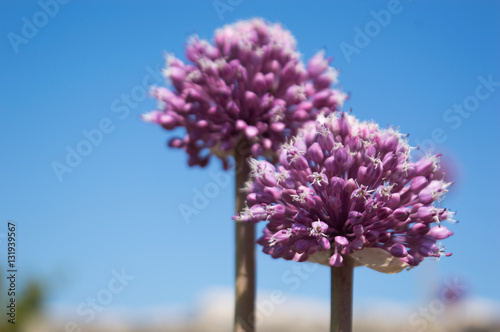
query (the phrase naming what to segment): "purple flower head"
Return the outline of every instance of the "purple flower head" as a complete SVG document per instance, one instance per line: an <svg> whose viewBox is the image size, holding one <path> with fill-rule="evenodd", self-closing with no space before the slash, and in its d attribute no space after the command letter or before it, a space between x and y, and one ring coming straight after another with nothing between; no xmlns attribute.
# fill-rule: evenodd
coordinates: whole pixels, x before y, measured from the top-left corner
<svg viewBox="0 0 500 332"><path fill-rule="evenodd" d="M168 146L184 149L189 155L188 165L206 166L212 154L220 158L225 168L229 168L228 158L241 138L245 138L250 142L252 155L272 158L286 138L297 134L299 128L307 121L314 119L320 112L329 113L341 105L347 97L344 93L329 87L337 81L337 71L330 67L331 58L325 58L322 51L311 58L306 68L301 61L294 37L278 24L270 24L261 19L254 19L225 26L215 32L214 44L192 37L186 47L187 64L173 56L167 56L167 68L164 73L171 83L173 90L162 87L154 88L152 93L160 103L158 109L142 116L144 120L156 123L169 130L179 127L187 129L184 138L172 138Z"/></svg>
<svg viewBox="0 0 500 332"><path fill-rule="evenodd" d="M310 121L295 139L283 146L279 153L279 166L274 166L266 161L251 160L253 180L248 185L247 209L234 219L250 222L267 221L264 234L257 242L263 246L264 252L273 256L298 261L313 261L334 266L341 266L345 256L349 255L356 260L357 265L365 265L381 272L394 273L410 266L416 266L426 257L448 256L438 242L454 234L440 223L445 220L452 221L453 213L434 204L443 197L451 183L443 182L437 156L429 156L415 162L410 159L411 148L408 144L405 136L393 129L381 129L374 123L360 122L354 116L344 113L339 116L335 113L326 117L320 113L316 122Z"/></svg>

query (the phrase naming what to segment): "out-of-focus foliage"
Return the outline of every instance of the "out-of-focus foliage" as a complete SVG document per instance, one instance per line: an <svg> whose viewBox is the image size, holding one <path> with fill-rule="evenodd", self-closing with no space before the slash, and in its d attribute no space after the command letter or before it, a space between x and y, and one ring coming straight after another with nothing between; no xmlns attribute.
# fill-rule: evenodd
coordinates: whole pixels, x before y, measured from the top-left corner
<svg viewBox="0 0 500 332"><path fill-rule="evenodd" d="M16 311L15 324L9 323L7 320L11 318L7 315L7 310L6 306L10 303L10 297L8 294L8 286L5 281L6 279L4 274L0 274L0 303L2 303L2 318L0 322L0 331L4 332L19 331L23 331L23 327L27 324L28 321L39 313L41 309L43 300L43 293L42 288L39 282L34 280L29 281L26 285L19 285L18 280L16 280L16 297L15 295ZM24 289L20 294L19 289Z"/></svg>

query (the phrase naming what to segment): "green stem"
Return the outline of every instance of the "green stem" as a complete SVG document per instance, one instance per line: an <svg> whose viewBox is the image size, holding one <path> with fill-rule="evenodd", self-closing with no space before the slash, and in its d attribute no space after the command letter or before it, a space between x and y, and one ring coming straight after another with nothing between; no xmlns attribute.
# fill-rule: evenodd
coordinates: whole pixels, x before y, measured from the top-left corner
<svg viewBox="0 0 500 332"><path fill-rule="evenodd" d="M235 303L234 332L254 332L255 320L254 310L255 302L255 225L237 221L235 229L235 249L236 247L235 264L236 268L235 275ZM235 210L238 215L245 206L246 193L241 191L249 177L250 169L247 160L250 156L250 148L247 141L243 140L236 146L234 155L235 161Z"/></svg>
<svg viewBox="0 0 500 332"><path fill-rule="evenodd" d="M331 321L330 332L352 332L352 305L353 283L353 279L354 261L349 257L344 257L343 267L331 267Z"/></svg>

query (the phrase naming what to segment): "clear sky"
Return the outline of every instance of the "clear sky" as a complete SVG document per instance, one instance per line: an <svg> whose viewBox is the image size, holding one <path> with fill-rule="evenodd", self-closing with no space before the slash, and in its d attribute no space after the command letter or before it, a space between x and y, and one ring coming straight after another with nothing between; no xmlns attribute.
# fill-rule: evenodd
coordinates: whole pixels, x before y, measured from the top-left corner
<svg viewBox="0 0 500 332"><path fill-rule="evenodd" d="M191 305L203 291L216 287L233 287L233 173L218 186L220 192L187 221L180 215L179 204L193 205L195 193L214 181L210 174L226 179L219 161L214 159L206 169L189 168L183 151L167 149L166 142L172 134L140 120L140 115L155 108L156 102L144 96L145 87L163 83L156 67L163 64L163 52L172 52L183 59L185 40L193 33L210 39L216 27L257 16L282 24L293 32L305 60L321 49L334 58L333 65L340 69L340 82L351 98L346 105L361 119L374 119L383 126L392 124L409 134L412 145L436 146L455 175L456 181L442 205L456 211L460 223L449 226L456 234L443 243L454 255L396 275L385 275L360 267L355 274L355 303L377 299L406 302L419 301L427 284L458 275L468 281L468 294L500 301L500 289L494 281L500 272L498 261L500 225L498 218L499 157L498 136L500 96L500 2L492 1L375 1L353 2L321 1L308 2L262 1L69 1L43 6L36 1L0 1L0 230L5 236L7 219L17 221L21 284L34 277L46 284L47 304L74 307L107 286L113 271L124 269L135 278L111 305L139 308L172 305ZM258 251L258 290L276 290L326 300L329 295L329 269L321 267L312 272L297 271L305 265L270 258ZM54 163L66 164L68 168L58 178ZM78 149L87 155L80 158L70 155ZM2 255L0 266L4 267L6 258ZM385 9L391 17L378 14ZM226 5L217 10L213 3Z"/></svg>

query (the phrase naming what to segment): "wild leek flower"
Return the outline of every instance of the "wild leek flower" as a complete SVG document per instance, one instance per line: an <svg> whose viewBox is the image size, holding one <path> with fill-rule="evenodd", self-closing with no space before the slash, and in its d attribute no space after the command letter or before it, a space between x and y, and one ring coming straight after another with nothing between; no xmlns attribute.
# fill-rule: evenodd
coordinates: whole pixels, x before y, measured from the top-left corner
<svg viewBox="0 0 500 332"><path fill-rule="evenodd" d="M229 168L228 160L241 138L248 139L253 157L262 156L272 158L286 138L296 134L305 121L314 119L321 110L328 113L344 102L346 95L339 91L331 89L331 84L337 82L337 71L329 66L331 58L325 58L322 51L310 59L306 68L301 61L294 36L278 24L270 24L261 19L252 19L223 27L215 32L214 44L193 36L186 46L186 57L191 63L187 64L172 55L167 56L167 69L163 72L171 82L173 90L162 87L153 88L153 93L159 102L159 109L142 116L144 120L156 123L169 130L179 127L186 128L186 136L171 139L168 146L183 149L189 154L189 165L206 166L212 154L222 159L225 170Z"/></svg>
<svg viewBox="0 0 500 332"><path fill-rule="evenodd" d="M412 161L410 154L412 148L408 144L406 137L393 128L381 129L375 123L361 122L351 115L344 113L340 115L319 116L317 122L309 122L298 136L281 148L277 167L266 161L251 160L253 181L248 186L247 207L236 219L252 223L267 221L264 234L257 242L264 247L263 251L275 258L299 261L318 261L336 267L342 266L346 256L352 257L356 265L365 265L379 271L389 273L399 272L405 267L417 266L425 257L449 256L436 243L454 234L441 223L446 220L453 221L453 212L435 205L448 190L450 183L443 181L443 173L439 171L439 155L426 157L418 161Z"/></svg>

